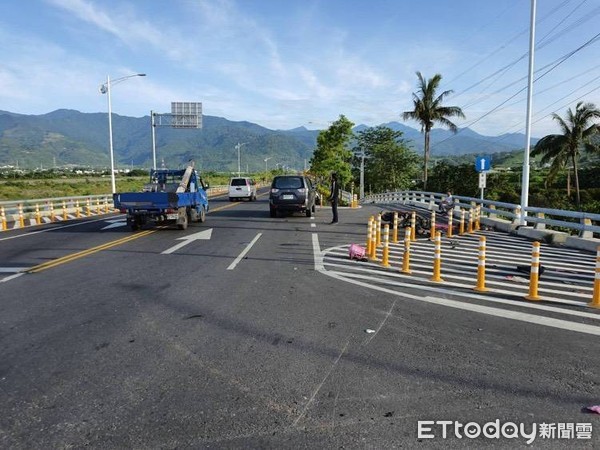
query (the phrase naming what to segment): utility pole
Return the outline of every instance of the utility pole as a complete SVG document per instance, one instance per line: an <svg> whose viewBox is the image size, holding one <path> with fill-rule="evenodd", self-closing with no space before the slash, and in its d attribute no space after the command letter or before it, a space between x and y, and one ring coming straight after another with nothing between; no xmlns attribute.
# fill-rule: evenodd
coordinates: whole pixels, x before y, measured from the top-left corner
<svg viewBox="0 0 600 450"><path fill-rule="evenodd" d="M248 144L246 143L240 143L238 142L235 147L237 149L238 155L238 177L242 176L241 175L241 154L240 150L243 145Z"/></svg>

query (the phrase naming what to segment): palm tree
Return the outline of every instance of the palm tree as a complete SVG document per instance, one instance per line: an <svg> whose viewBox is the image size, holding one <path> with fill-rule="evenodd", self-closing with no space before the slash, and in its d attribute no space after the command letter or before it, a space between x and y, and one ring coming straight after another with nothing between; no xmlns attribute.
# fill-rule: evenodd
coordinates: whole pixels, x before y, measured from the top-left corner
<svg viewBox="0 0 600 450"><path fill-rule="evenodd" d="M436 122L449 128L452 132L457 133L457 126L448 119L451 117L465 118L461 108L456 106L442 106L442 102L446 96L452 93L452 90L443 91L439 96L436 92L443 77L439 74L435 75L427 81L420 72L416 72L418 79L418 93L413 93L413 98L414 110L404 112L402 116L404 120L412 119L421 123L421 132L424 133L424 167L423 178L424 182L423 189L426 190L427 182L427 172L430 153L430 132L433 126Z"/></svg>
<svg viewBox="0 0 600 450"><path fill-rule="evenodd" d="M577 208L580 208L580 196L577 161L581 150L594 151L600 150L600 146L593 143L592 138L600 132L600 125L591 122L600 117L600 110L592 103L578 102L574 113L569 107L565 120L555 113L552 116L559 124L563 134L548 135L541 139L535 146L532 155L542 155L541 164L551 163L548 177L552 179L561 168L566 166L569 159L574 173L576 193L576 200Z"/></svg>

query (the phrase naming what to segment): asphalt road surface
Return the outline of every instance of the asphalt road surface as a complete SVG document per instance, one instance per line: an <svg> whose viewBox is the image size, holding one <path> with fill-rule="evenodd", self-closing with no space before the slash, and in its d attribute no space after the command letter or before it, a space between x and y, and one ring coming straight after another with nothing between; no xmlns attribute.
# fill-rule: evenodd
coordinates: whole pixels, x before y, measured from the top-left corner
<svg viewBox="0 0 600 450"><path fill-rule="evenodd" d="M382 208L340 209L340 224L330 225L331 211L319 208L315 217L270 218L264 190L256 202L227 202L225 197L213 199L205 224L193 224L185 231L152 227L132 234L120 214L0 233L0 449L92 448L510 448L526 446L529 439L536 448L598 448L600 444L600 415L586 412L586 407L600 404L600 314L582 300L591 292L590 275L573 276L572 284L560 281L565 272L593 268L593 255L568 252L569 266L559 265L568 256L557 253L553 277L543 293L554 300L532 303L522 299L520 288L511 288L511 260L503 262L501 249L488 282L496 292L488 295L471 293L471 268L459 269L474 237L462 237L458 253L444 261L446 284L428 281L428 241L414 244L414 276L399 275L399 248L393 248L392 269L346 259L347 245L365 242L367 218ZM489 240L510 248L516 247L504 235L486 232ZM509 428L513 423L527 433L537 431L533 439ZM528 244L518 243L526 255Z"/></svg>

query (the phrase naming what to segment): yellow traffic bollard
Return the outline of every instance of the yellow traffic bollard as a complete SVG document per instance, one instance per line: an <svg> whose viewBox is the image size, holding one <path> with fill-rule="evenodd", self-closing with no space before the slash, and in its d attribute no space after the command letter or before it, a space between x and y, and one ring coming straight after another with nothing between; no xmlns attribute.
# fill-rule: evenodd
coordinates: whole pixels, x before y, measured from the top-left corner
<svg viewBox="0 0 600 450"><path fill-rule="evenodd" d="M459 235L464 235L465 216L465 210L461 208L461 214L459 226Z"/></svg>
<svg viewBox="0 0 600 450"><path fill-rule="evenodd" d="M448 215L448 221L447 236L448 238L453 237L453 211L454 210L450 209Z"/></svg>
<svg viewBox="0 0 600 450"><path fill-rule="evenodd" d="M529 300L538 300L541 298L538 294L539 273L540 261L540 242L534 242L533 245L531 265L530 273L530 277L529 294L525 298Z"/></svg>
<svg viewBox="0 0 600 450"><path fill-rule="evenodd" d="M41 224L41 216L39 206L40 205L36 203L35 208L35 216L36 224L39 225Z"/></svg>
<svg viewBox="0 0 600 450"><path fill-rule="evenodd" d="M411 274L410 265L410 254L411 232L411 228L406 226L405 231L404 244L403 263L401 272L407 274Z"/></svg>
<svg viewBox="0 0 600 450"><path fill-rule="evenodd" d="M383 241L383 249L381 265L384 267L388 267L390 266L389 261L389 224L385 224L384 226Z"/></svg>
<svg viewBox="0 0 600 450"><path fill-rule="evenodd" d="M101 213L100 199L96 198L96 214L98 215L102 214Z"/></svg>
<svg viewBox="0 0 600 450"><path fill-rule="evenodd" d="M416 241L416 211L412 211L411 218L411 241L414 242Z"/></svg>
<svg viewBox="0 0 600 450"><path fill-rule="evenodd" d="M91 209L90 200L88 197L86 200L86 216L89 217L91 216Z"/></svg>
<svg viewBox="0 0 600 450"><path fill-rule="evenodd" d="M474 213L473 208L470 208L469 210L468 225L468 229L467 233L469 233L469 234L474 232L474 226L473 228L474 223L474 219L473 214Z"/></svg>
<svg viewBox="0 0 600 450"><path fill-rule="evenodd" d="M109 212L109 210L108 201L106 197L104 199L104 210L107 215Z"/></svg>
<svg viewBox="0 0 600 450"><path fill-rule="evenodd" d="M438 282L442 282L443 280L441 277L441 232L437 232L435 239L434 252L433 277L431 277L431 281Z"/></svg>
<svg viewBox="0 0 600 450"><path fill-rule="evenodd" d="M475 231L479 231L480 229L481 208L481 205L479 205L476 207L475 216Z"/></svg>
<svg viewBox="0 0 600 450"><path fill-rule="evenodd" d="M397 243L398 241L398 213L396 210L393 215L393 236L392 241L393 243Z"/></svg>
<svg viewBox="0 0 600 450"><path fill-rule="evenodd" d="M25 225L24 220L23 204L19 204L18 206L19 224L20 228L24 228Z"/></svg>
<svg viewBox="0 0 600 450"><path fill-rule="evenodd" d="M367 238L366 253L369 257L370 256L372 252L371 246L372 242L372 224L374 220L374 216L371 216L368 221Z"/></svg>
<svg viewBox="0 0 600 450"><path fill-rule="evenodd" d="M76 218L80 218L81 216L79 201L78 199L75 203L76 213Z"/></svg>
<svg viewBox="0 0 600 450"><path fill-rule="evenodd" d="M486 244L486 240L485 236L480 236L479 249L478 261L477 280L477 284L474 290L480 292L485 292L489 290L485 286L485 260Z"/></svg>
<svg viewBox="0 0 600 450"><path fill-rule="evenodd" d="M369 259L372 261L378 261L377 254L377 247L376 234L377 222L376 218L372 221L371 242L371 251Z"/></svg>
<svg viewBox="0 0 600 450"><path fill-rule="evenodd" d="M52 201L49 202L50 218L50 222L54 222L55 220L55 215L53 203Z"/></svg>
<svg viewBox="0 0 600 450"><path fill-rule="evenodd" d="M379 213L376 218L376 247L380 247L382 243L381 240L381 231L382 217L381 213Z"/></svg>
<svg viewBox="0 0 600 450"><path fill-rule="evenodd" d="M0 209L0 231L6 231L7 229L7 221L5 213L5 209L4 206L1 206Z"/></svg>
<svg viewBox="0 0 600 450"><path fill-rule="evenodd" d="M62 216L65 221L68 219L66 205L66 201L63 200L62 205Z"/></svg>
<svg viewBox="0 0 600 450"><path fill-rule="evenodd" d="M592 300L589 306L597 308L600 308L600 245L597 248L596 262L595 273L594 284L593 295Z"/></svg>
<svg viewBox="0 0 600 450"><path fill-rule="evenodd" d="M433 241L435 240L436 234L436 225L435 227L436 216L435 211L432 211L431 214L430 218L431 222L430 227L430 240Z"/></svg>

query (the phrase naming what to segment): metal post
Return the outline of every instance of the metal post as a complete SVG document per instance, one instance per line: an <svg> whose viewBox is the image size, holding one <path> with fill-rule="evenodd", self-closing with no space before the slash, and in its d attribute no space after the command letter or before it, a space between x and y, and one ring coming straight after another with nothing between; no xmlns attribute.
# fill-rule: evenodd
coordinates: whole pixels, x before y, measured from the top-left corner
<svg viewBox="0 0 600 450"><path fill-rule="evenodd" d="M116 193L116 184L114 170L114 163L113 144L112 121L112 113L111 94L111 90L110 77L111 76L107 75L107 84L106 82L107 90L108 108L109 130L109 146L111 170L111 182L112 194Z"/></svg>
<svg viewBox="0 0 600 450"><path fill-rule="evenodd" d="M151 122L152 140L152 144L153 164L153 168L155 171L157 167L156 162L156 143L155 130L156 126L155 121L155 114L152 110L151 113Z"/></svg>
<svg viewBox="0 0 600 450"><path fill-rule="evenodd" d="M526 123L526 137L522 177L521 206L524 210L520 220L520 225L525 225L526 208L528 207L529 185L530 155L531 124L533 93L534 60L535 44L535 31L536 9L536 0L531 0L530 32L529 51L528 84Z"/></svg>

